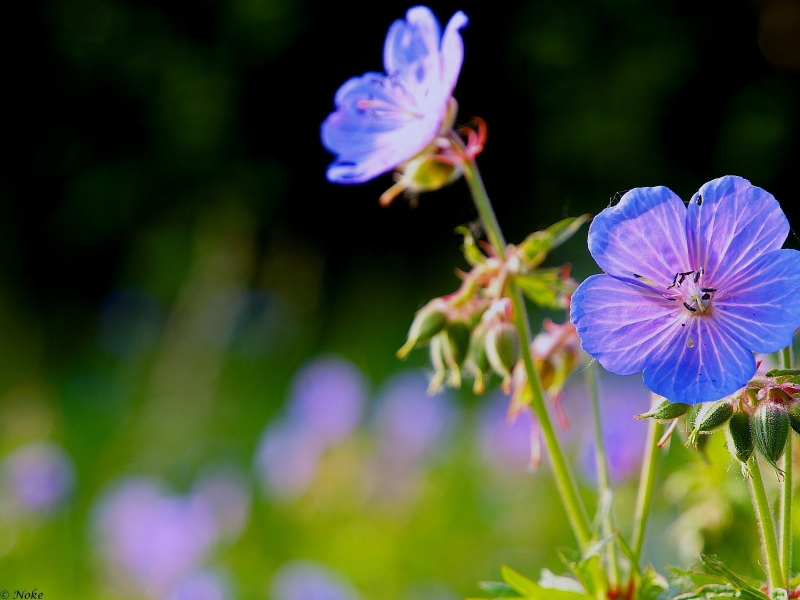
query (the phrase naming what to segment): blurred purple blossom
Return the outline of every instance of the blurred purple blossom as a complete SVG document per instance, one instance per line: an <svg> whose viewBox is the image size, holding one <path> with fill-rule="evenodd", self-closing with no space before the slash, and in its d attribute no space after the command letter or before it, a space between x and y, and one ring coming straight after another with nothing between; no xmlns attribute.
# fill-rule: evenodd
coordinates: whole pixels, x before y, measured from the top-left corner
<svg viewBox="0 0 800 600"><path fill-rule="evenodd" d="M206 504L213 515L218 527L220 537L228 541L233 541L239 537L247 524L249 517L251 497L248 482L240 473L230 470L217 470L209 473L198 480L193 487L193 495Z"/></svg>
<svg viewBox="0 0 800 600"><path fill-rule="evenodd" d="M321 564L309 561L294 561L285 564L279 568L273 576L270 588L270 596L272 600L358 600L359 595L349 582L339 573Z"/></svg>
<svg viewBox="0 0 800 600"><path fill-rule="evenodd" d="M359 424L362 418L367 396L366 384L362 375L356 366L345 360L337 358L320 358L304 366L294 377L287 415L289 420L318 437L326 444L335 444L351 433Z"/></svg>
<svg viewBox="0 0 800 600"><path fill-rule="evenodd" d="M428 394L428 380L422 371L400 373L388 380L379 394L377 404L374 423L377 436L381 443L384 454L396 461L412 464L422 461L448 437L458 416L452 397L445 391L432 396Z"/></svg>
<svg viewBox="0 0 800 600"><path fill-rule="evenodd" d="M529 411L522 411L511 424L508 418L509 399L505 396L498 394L489 401L481 413L479 428L479 440L482 458L491 467L501 472L512 473L532 470L532 451L533 417Z"/></svg>
<svg viewBox="0 0 800 600"><path fill-rule="evenodd" d="M209 570L203 570L190 573L181 580L177 585L166 594L165 600L228 600L230 596L227 583L219 574Z"/></svg>
<svg viewBox="0 0 800 600"><path fill-rule="evenodd" d="M256 471L266 492L276 497L284 499L293 499L302 495L308 488L316 472L318 463L324 448L322 441L312 432L301 429L293 424L281 420L270 425L263 434L256 455Z"/></svg>
<svg viewBox="0 0 800 600"><path fill-rule="evenodd" d="M7 499L12 499L11 510L26 513L34 513L45 514L57 509L67 498L75 487L75 469L72 460L60 446L47 441L37 441L18 449L4 459L2 463L3 482Z"/></svg>
<svg viewBox="0 0 800 600"><path fill-rule="evenodd" d="M154 481L144 478L124 480L101 498L96 508L95 523L99 551L112 570L121 571L143 590L160 595L176 584L186 575L201 565L217 540L218 527L213 514L206 503L195 497L168 494Z"/></svg>

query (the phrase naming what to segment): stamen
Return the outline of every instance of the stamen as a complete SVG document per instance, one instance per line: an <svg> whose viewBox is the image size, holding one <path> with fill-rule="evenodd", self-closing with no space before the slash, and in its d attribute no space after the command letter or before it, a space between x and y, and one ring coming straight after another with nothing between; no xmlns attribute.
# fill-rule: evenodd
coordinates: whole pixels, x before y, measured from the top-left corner
<svg viewBox="0 0 800 600"><path fill-rule="evenodd" d="M671 289L671 288L676 286L676 282L678 277L678 273L676 273L673 278L671 285L667 287L667 289Z"/></svg>
<svg viewBox="0 0 800 600"><path fill-rule="evenodd" d="M684 301L683 304L685 308L691 312L697 312L697 309L692 307L688 303Z"/></svg>
<svg viewBox="0 0 800 600"><path fill-rule="evenodd" d="M697 206L701 206L703 201L702 195L698 195L697 201L696 202Z"/></svg>
<svg viewBox="0 0 800 600"><path fill-rule="evenodd" d="M702 300L709 300L711 297L709 293L704 293L701 297Z"/></svg>
<svg viewBox="0 0 800 600"><path fill-rule="evenodd" d="M697 283L701 275L701 271L696 271L694 277L694 283Z"/></svg>
<svg viewBox="0 0 800 600"><path fill-rule="evenodd" d="M715 292L717 288L703 287L699 289L702 292Z"/></svg>

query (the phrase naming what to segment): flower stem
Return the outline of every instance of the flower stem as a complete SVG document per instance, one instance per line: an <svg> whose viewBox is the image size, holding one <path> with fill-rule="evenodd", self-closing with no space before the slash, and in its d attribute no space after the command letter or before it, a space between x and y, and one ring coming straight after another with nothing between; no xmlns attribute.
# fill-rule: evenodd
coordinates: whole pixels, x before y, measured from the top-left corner
<svg viewBox="0 0 800 600"><path fill-rule="evenodd" d="M784 585L788 590L788 582L791 578L792 546L792 507L793 485L793 466L792 437L791 432L787 439L782 466L784 473L784 478L782 483L779 512L780 542L780 555L782 572L786 579ZM793 364L792 347L790 344L780 352L781 365L782 369L791 369Z"/></svg>
<svg viewBox="0 0 800 600"><path fill-rule="evenodd" d="M773 518L769 504L757 456L754 454L750 461L751 469L750 485L757 522L766 560L767 573L770 588L774 590L783 586L784 582L779 556Z"/></svg>
<svg viewBox="0 0 800 600"><path fill-rule="evenodd" d="M597 473L598 487L601 498L606 498L610 501L612 497L612 490L610 482L608 463L602 426L597 379L597 367L593 359L584 371L592 411L596 469ZM616 543L612 542L607 545L609 568L609 581L611 589L617 589L619 580L619 565L617 560ZM614 530L611 511L609 509L602 522L603 537L610 536Z"/></svg>
<svg viewBox="0 0 800 600"><path fill-rule="evenodd" d="M569 522L582 550L588 548L592 537L590 524L574 478L569 468L546 406L542 384L531 353L531 345L532 339L527 312L522 294L512 277L508 282L509 295L513 303L514 319L520 340L522 358L532 396L531 406L537 418L550 458L560 496L566 510ZM506 254L505 241L494 213L485 188L474 160L465 160L463 165L465 177L488 238L498 256L504 261Z"/></svg>
<svg viewBox="0 0 800 600"><path fill-rule="evenodd" d="M655 419L649 419L647 439L644 459L642 463L634 517L634 524L630 547L637 562L640 558L653 494L658 461L658 443L662 435L663 425Z"/></svg>

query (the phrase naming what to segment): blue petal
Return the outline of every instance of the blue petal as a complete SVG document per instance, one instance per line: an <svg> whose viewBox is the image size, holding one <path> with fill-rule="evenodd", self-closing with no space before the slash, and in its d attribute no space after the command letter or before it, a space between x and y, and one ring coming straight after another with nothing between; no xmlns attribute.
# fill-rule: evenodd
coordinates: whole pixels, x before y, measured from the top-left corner
<svg viewBox="0 0 800 600"><path fill-rule="evenodd" d="M361 183L393 169L421 152L435 139L444 117L444 111L419 111L407 91L396 79L375 73L367 73L361 77L349 79L336 93L337 110L329 115L321 127L321 138L324 146L339 157L329 167L327 175L329 180L340 183ZM376 108L365 108L364 102Z"/></svg>
<svg viewBox="0 0 800 600"><path fill-rule="evenodd" d="M675 273L692 270L688 258L685 231L685 220L686 210L684 204L670 189L663 187L637 188L626 193L617 205L603 210L593 221L589 231L589 249L599 266L610 275L630 280L636 274L649 281L653 287L663 290L672 282Z"/></svg>
<svg viewBox="0 0 800 600"><path fill-rule="evenodd" d="M405 20L398 20L393 23L388 32L384 47L384 65L387 73L398 77L411 87L428 87L434 82L441 83L441 63L439 49L441 31L437 20L428 7L418 6L408 10Z"/></svg>
<svg viewBox="0 0 800 600"><path fill-rule="evenodd" d="M459 30L467 25L468 19L462 11L457 11L447 24L441 45L442 74L441 77L442 86L451 94L455 86L462 66L464 49L462 40Z"/></svg>
<svg viewBox="0 0 800 600"><path fill-rule="evenodd" d="M705 267L707 286L719 287L738 270L742 269L762 254L781 247L789 231L789 224L778 203L772 195L742 178L733 176L726 176L706 183L693 198L689 204L687 218L687 234L691 255L697 268Z"/></svg>
<svg viewBox="0 0 800 600"><path fill-rule="evenodd" d="M628 375L641 371L651 355L660 352L673 338L681 327L679 313L674 304L661 296L635 285L624 282L607 275L596 275L588 278L579 286L572 298L570 319L575 326L584 350L599 361L608 371L620 375Z"/></svg>
<svg viewBox="0 0 800 600"><path fill-rule="evenodd" d="M679 329L662 351L649 355L644 370L644 383L654 392L673 402L693 404L719 399L738 390L749 382L757 369L753 353L742 346L735 333L730 332L721 321L710 315L698 317L691 317L686 320L686 326Z"/></svg>
<svg viewBox="0 0 800 600"><path fill-rule="evenodd" d="M785 249L769 252L760 256L744 270L736 274L736 279L719 288L715 294L712 306L714 318L719 318L747 349L760 353L774 352L791 344L794 331L800 324L800 251Z"/></svg>

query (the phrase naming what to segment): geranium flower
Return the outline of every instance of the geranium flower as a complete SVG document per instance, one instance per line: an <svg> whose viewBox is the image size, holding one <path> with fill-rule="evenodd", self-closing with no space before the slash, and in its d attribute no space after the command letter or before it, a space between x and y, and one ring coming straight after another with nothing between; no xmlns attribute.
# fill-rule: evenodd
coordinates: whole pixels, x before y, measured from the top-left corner
<svg viewBox="0 0 800 600"><path fill-rule="evenodd" d="M351 184L364 182L400 166L432 147L440 132L451 130L455 116L455 104L451 96L461 68L463 57L463 45L459 31L469 20L460 10L450 20L442 37L439 23L427 7L418 6L408 10L405 20L396 20L390 28L385 42L384 59L385 74L371 72L349 80L340 87L335 97L336 110L328 116L321 128L322 143L338 158L328 167L327 176L331 182Z"/></svg>
<svg viewBox="0 0 800 600"><path fill-rule="evenodd" d="M654 392L674 402L697 403L719 399L746 385L757 369L753 352L772 353L792 343L794 329L800 325L800 252L781 248L790 228L786 218L774 196L742 179L728 175L705 184L687 206L667 187L639 188L628 191L617 205L606 209L593 220L588 237L589 251L606 274L592 276L582 283L573 296L571 315L584 349L610 371L623 376L643 371L644 383Z"/></svg>

